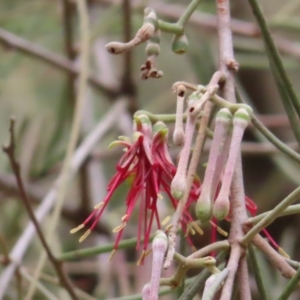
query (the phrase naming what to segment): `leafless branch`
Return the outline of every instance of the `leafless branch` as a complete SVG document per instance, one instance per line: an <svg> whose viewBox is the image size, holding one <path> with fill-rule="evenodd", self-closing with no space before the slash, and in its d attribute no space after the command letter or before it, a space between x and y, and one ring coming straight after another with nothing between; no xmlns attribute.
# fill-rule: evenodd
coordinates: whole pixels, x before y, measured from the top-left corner
<svg viewBox="0 0 300 300"><path fill-rule="evenodd" d="M7 146L3 146L3 150L7 155L9 159L12 169L16 179L25 208L31 220L34 225L35 229L43 247L45 250L49 260L52 264L62 285L64 286L73 300L77 300L78 299L75 293L71 283L64 271L62 263L55 258L50 249L42 231L31 207L30 202L27 196L21 176L20 170L20 166L16 159L15 154L15 146L16 148L15 142L14 129L15 119L11 117L10 124L10 141Z"/></svg>
<svg viewBox="0 0 300 300"><path fill-rule="evenodd" d="M71 73L76 77L79 73L79 68L69 60L57 54L51 52L43 48L17 36L1 28L0 29L0 42L5 46L9 48L15 49L21 52L30 56L38 59L60 70ZM95 75L89 75L88 80L91 85L96 89L102 92L109 97L114 98L117 94L118 87L104 85Z"/></svg>
<svg viewBox="0 0 300 300"><path fill-rule="evenodd" d="M115 122L118 116L126 107L127 103L124 101L119 101L114 104L111 109L95 128L83 141L74 154L71 165L69 176L71 178L75 175L79 168L92 151L97 143L111 127ZM3 271L0 277L0 299L3 299L4 293L10 281L22 259L35 233L35 229L33 225L29 224L24 231L10 253L11 262ZM53 206L57 191L57 180L43 199L35 214L38 222L41 222Z"/></svg>

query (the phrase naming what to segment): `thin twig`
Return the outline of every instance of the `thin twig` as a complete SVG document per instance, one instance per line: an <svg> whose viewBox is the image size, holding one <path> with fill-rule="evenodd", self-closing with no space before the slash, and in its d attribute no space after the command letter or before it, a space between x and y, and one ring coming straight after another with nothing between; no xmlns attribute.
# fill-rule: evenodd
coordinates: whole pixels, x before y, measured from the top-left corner
<svg viewBox="0 0 300 300"><path fill-rule="evenodd" d="M59 182L58 183L58 191L52 215L51 215L49 223L47 227L47 239L52 240L54 235L55 229L58 223L61 212L67 191L67 187L69 184L69 180L68 176L71 165L71 160L79 138L83 113L86 100L87 82L89 67L89 57L90 47L89 43L90 39L89 22L89 18L86 4L84 0L77 0L76 2L78 11L80 38L80 46L81 50L80 57L80 71L78 81L78 89L69 139L64 160ZM34 277L38 280L38 278L46 261L46 257L45 253L42 253L38 261ZM25 300L29 300L32 296L35 287L34 287L33 283L30 287Z"/></svg>
<svg viewBox="0 0 300 300"><path fill-rule="evenodd" d="M64 40L64 46L66 54L69 60L70 60L73 64L76 57L76 53L73 46L74 45L73 38L73 25L72 27L73 19L73 4L69 1L71 0L61 0L62 4L63 16L62 24L63 22ZM77 77L70 73L68 77L67 85L68 99L71 105L74 106L75 102L76 95L75 88L75 78Z"/></svg>
<svg viewBox="0 0 300 300"><path fill-rule="evenodd" d="M69 60L57 54L43 48L13 34L1 28L0 29L0 41L6 46L10 47L30 56L38 59L58 69L72 74L77 76L80 72L79 68ZM94 75L89 75L88 78L89 83L97 90L102 92L109 97L112 98L116 97L118 92L118 87L105 85Z"/></svg>
<svg viewBox="0 0 300 300"><path fill-rule="evenodd" d="M240 298L244 300L251 300L251 295L250 286L249 281L250 283L249 276L248 267L246 255L244 255L240 260L238 268L238 273L237 271L238 277L240 294Z"/></svg>
<svg viewBox="0 0 300 300"><path fill-rule="evenodd" d="M240 241L241 245L245 245L251 241L253 237L263 229L265 228L271 223L286 209L292 204L300 198L300 187L296 189L284 199L271 211L262 219L251 229L248 232ZM247 222L245 224L247 227Z"/></svg>
<svg viewBox="0 0 300 300"><path fill-rule="evenodd" d="M285 90L292 102L297 112L298 116L300 116L300 101L285 70L281 59L271 35L269 28L264 16L258 3L256 0L248 0L253 12L254 16L255 16L261 31L262 37L269 54L268 56L271 66L274 62L274 67L277 70L279 78L283 82Z"/></svg>
<svg viewBox="0 0 300 300"><path fill-rule="evenodd" d="M72 160L71 167L68 175L71 179L76 173L82 164L87 158L94 148L98 141L102 138L115 122L118 116L125 108L127 103L124 101L119 101L112 106L111 109L99 123L95 128L83 141L74 154ZM4 294L9 283L24 255L35 233L35 229L33 225L29 224L24 231L10 253L11 263L3 271L0 277L0 299L3 299ZM60 179L58 178L42 201L36 212L36 218L38 222L41 222L53 206L57 193L57 184Z"/></svg>
<svg viewBox="0 0 300 300"><path fill-rule="evenodd" d="M281 141L265 127L259 119L253 113L251 120L252 123L265 137L267 139L276 147L283 153L287 155L299 163L300 163L300 155L296 152L290 148L286 146L286 144ZM236 93L239 100L241 102L245 103L238 89L236 89Z"/></svg>
<svg viewBox="0 0 300 300"><path fill-rule="evenodd" d="M78 299L74 291L70 281L64 271L61 264L54 256L51 251L37 220L29 202L22 180L20 170L20 166L15 157L15 143L14 128L15 120L11 117L10 124L10 141L8 145L3 147L3 150L7 155L10 161L11 166L16 178L16 180L22 196L23 203L31 220L34 225L35 229L40 240L46 253L48 258L52 264L58 276L61 283L66 289L73 300L77 300Z"/></svg>
<svg viewBox="0 0 300 300"><path fill-rule="evenodd" d="M296 204L290 206L283 211L282 211L278 217L286 216L289 215L296 214L300 213L300 204ZM253 217L249 218L246 223L247 225L249 224L250 226L256 224L269 214L272 211L268 211Z"/></svg>
<svg viewBox="0 0 300 300"><path fill-rule="evenodd" d="M266 300L270 299L268 297L267 290L265 286L264 280L262 276L260 268L256 255L256 251L253 245L249 245L248 250L249 250L250 264L252 268L256 282L257 287L259 294L260 299L262 300Z"/></svg>
<svg viewBox="0 0 300 300"><path fill-rule="evenodd" d="M299 283L300 277L300 269L299 267L296 273L292 278L287 284L281 294L278 298L278 300L288 300L290 295L291 295L296 288Z"/></svg>
<svg viewBox="0 0 300 300"><path fill-rule="evenodd" d="M0 189L2 193L6 196L11 196L9 197L16 198L21 197L20 192L13 176L8 174L0 173ZM31 183L27 183L23 181L24 186L27 193L27 197L32 204L40 204L46 193L40 189L37 183L33 184ZM87 217L80 208L73 209L66 206L62 208L61 215L67 220L75 224L79 224ZM109 236L111 232L110 231L107 226L100 221L94 229L95 232Z"/></svg>
<svg viewBox="0 0 300 300"><path fill-rule="evenodd" d="M296 272L288 263L284 257L274 250L264 238L257 234L253 239L252 242L256 247L264 253L273 265L276 268L281 272L282 276L283 276L287 278L292 278Z"/></svg>

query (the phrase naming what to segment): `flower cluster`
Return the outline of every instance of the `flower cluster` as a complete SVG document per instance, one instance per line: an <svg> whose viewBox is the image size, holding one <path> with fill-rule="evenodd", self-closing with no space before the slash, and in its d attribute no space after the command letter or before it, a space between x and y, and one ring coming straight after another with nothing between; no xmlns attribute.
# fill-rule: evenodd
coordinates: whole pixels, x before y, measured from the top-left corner
<svg viewBox="0 0 300 300"><path fill-rule="evenodd" d="M163 192L167 194L171 202L172 206L176 209L178 202L172 195L170 189L171 182L176 172L176 168L169 155L167 143L168 137L168 129L164 123L158 122L152 127L150 120L146 115L140 115L134 119L134 128L133 141L125 137L120 137L120 140L113 142L110 146L120 145L125 147L125 152L119 161L116 167L116 172L110 181L107 187L107 194L104 200L100 204L96 205L93 211L85 221L70 233L74 233L83 228L89 225L89 228L79 240L81 242L89 235L96 225L108 204L115 190L125 181L129 182L130 188L126 198L126 209L125 213L121 219L121 224L112 231L117 234L114 249L116 250L121 239L124 230L136 206L139 206L139 216L137 232L137 250L143 243L143 253L140 261L142 262L146 253L153 225L155 221L159 230L162 224L159 217L157 203L162 197L160 193ZM195 178L188 203L184 214L181 221L182 228L185 233L199 231L197 232L202 233L201 229L197 225L188 211L188 206L198 198L200 185L200 181ZM188 242L191 242L187 235Z"/></svg>
<svg viewBox="0 0 300 300"><path fill-rule="evenodd" d="M121 219L121 224L114 228L113 232L117 234L113 253L117 249L126 226L135 209L138 209L137 243L135 248L138 250L143 247L142 255L138 263L142 263L147 253L148 246L152 232L152 228L156 222L156 229L161 229L162 225L165 225L170 221L170 216L161 223L158 210L158 201L162 198L161 193L165 193L168 197L173 208L176 209L180 200L176 196L172 190L172 183L178 171L169 154L167 144L169 131L167 127L164 123L159 121L152 126L151 122L146 115L140 115L134 118L134 131L132 140L126 137L119 137L119 140L112 143L110 147L120 145L125 148L125 152L120 159L116 167L116 171L114 175L111 179L107 187L107 194L104 200L96 206L93 211L83 223L71 231L72 234L83 228L88 226L88 230L83 234L79 240L81 242L88 236L95 227L112 197L115 191L123 182L127 182L130 187L125 200L126 209L125 213ZM203 196L205 184L201 186L198 177L195 176L190 193L184 208L180 221L181 227L190 245L193 245L188 233L195 234L197 231L200 235L204 233L193 219L189 211L189 209L192 203L197 203L199 197ZM251 215L255 215L257 208L255 203L250 199L246 197L245 200L247 209ZM225 236L227 234L219 228L213 220L209 222L214 226L212 237L214 241L216 234L216 229ZM273 245L278 248L276 244L265 230L265 233ZM228 208L228 213L226 213L226 220L230 221L230 208ZM220 193L220 187L214 197L215 202ZM171 224L166 227L166 231L170 230Z"/></svg>

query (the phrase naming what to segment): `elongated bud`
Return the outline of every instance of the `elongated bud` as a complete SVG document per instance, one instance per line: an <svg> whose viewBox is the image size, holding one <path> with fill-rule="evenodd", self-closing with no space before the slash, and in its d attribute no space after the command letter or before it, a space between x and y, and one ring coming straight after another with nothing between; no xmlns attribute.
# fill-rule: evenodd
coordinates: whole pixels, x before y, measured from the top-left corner
<svg viewBox="0 0 300 300"><path fill-rule="evenodd" d="M177 171L175 176L172 181L171 186L171 193L174 198L178 200L182 199L184 196L186 188L186 181L185 174L181 173Z"/></svg>
<svg viewBox="0 0 300 300"><path fill-rule="evenodd" d="M228 129L231 123L232 117L232 113L226 108L222 108L218 113L216 117L214 136L211 147L207 166L202 187L201 193L197 202L196 207L196 215L202 222L206 222L210 220L212 216L212 208L214 197L214 186L213 186L215 174L217 166L218 158L223 149L224 143L228 133Z"/></svg>
<svg viewBox="0 0 300 300"><path fill-rule="evenodd" d="M173 36L172 45L172 51L175 53L180 55L186 53L188 50L189 45L188 40L185 34L181 34L183 35L175 35Z"/></svg>
<svg viewBox="0 0 300 300"><path fill-rule="evenodd" d="M152 243L153 257L152 262L151 281L150 294L148 299L154 300L158 300L158 295L160 282L161 272L163 264L164 258L165 253L168 247L168 242L167 237L163 231L159 230L158 230L156 235Z"/></svg>
<svg viewBox="0 0 300 300"><path fill-rule="evenodd" d="M107 51L112 54L121 54L127 51L131 48L131 45L127 43L117 42L111 42L105 45Z"/></svg>
<svg viewBox="0 0 300 300"><path fill-rule="evenodd" d="M184 85L179 85L177 88L177 103L176 116L175 127L173 135L173 141L174 145L178 146L182 146L184 143L184 138L183 119L183 115L184 101L185 97L186 89Z"/></svg>
<svg viewBox="0 0 300 300"><path fill-rule="evenodd" d="M177 170L175 176L172 181L171 186L171 190L172 196L176 199L182 199L186 190L186 175L190 152L191 145L194 132L197 118L193 117L189 115L187 119L185 134L185 140L184 145L180 153L180 155Z"/></svg>
<svg viewBox="0 0 300 300"><path fill-rule="evenodd" d="M149 299L151 290L151 285L152 284L148 283L146 284L145 284L142 290L142 300L150 300L150 297Z"/></svg>
<svg viewBox="0 0 300 300"><path fill-rule="evenodd" d="M144 21L143 25L137 32L134 38L130 41L126 43L118 42L113 42L109 43L105 46L108 52L112 54L121 54L144 42L148 40L153 36L155 31L157 27L157 18L154 10L147 8L146 8L144 12Z"/></svg>
<svg viewBox="0 0 300 300"><path fill-rule="evenodd" d="M215 203L216 207L216 216L220 219L226 216L226 210L229 205L230 190L232 179L235 169L236 161L238 156L240 152L240 148L244 132L250 120L250 116L246 109L241 108L234 114L233 125L233 130L228 159L226 165L225 170L223 176L222 185L218 196Z"/></svg>
<svg viewBox="0 0 300 300"><path fill-rule="evenodd" d="M215 201L213 211L214 216L217 220L221 220L227 217L227 216L229 212L230 205L229 198L227 198L221 197L223 198L219 198Z"/></svg>

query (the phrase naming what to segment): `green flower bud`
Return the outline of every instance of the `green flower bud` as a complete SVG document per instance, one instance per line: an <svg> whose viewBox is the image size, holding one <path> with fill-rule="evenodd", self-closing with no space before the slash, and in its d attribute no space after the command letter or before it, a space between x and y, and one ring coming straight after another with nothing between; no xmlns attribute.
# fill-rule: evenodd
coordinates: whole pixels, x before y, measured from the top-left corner
<svg viewBox="0 0 300 300"><path fill-rule="evenodd" d="M214 216L217 220L222 220L228 215L229 211L229 207L230 207L228 198L219 198L219 196L217 200L214 204L213 212Z"/></svg>
<svg viewBox="0 0 300 300"><path fill-rule="evenodd" d="M242 108L239 108L234 115L234 117L233 122L235 126L239 126L243 128L245 128L247 127L250 120L250 116L246 109Z"/></svg>
<svg viewBox="0 0 300 300"><path fill-rule="evenodd" d="M147 56L149 56L153 55L158 56L160 53L160 45L158 43L154 43L150 41L149 41L146 47L145 51Z"/></svg>
<svg viewBox="0 0 300 300"><path fill-rule="evenodd" d="M203 223L210 221L212 217L212 209L211 200L209 199L204 200L206 201L197 201L195 209L195 212L198 219Z"/></svg>
<svg viewBox="0 0 300 300"><path fill-rule="evenodd" d="M172 51L177 54L183 54L187 52L189 46L187 38L185 34L181 35L175 35L173 36L172 45Z"/></svg>

